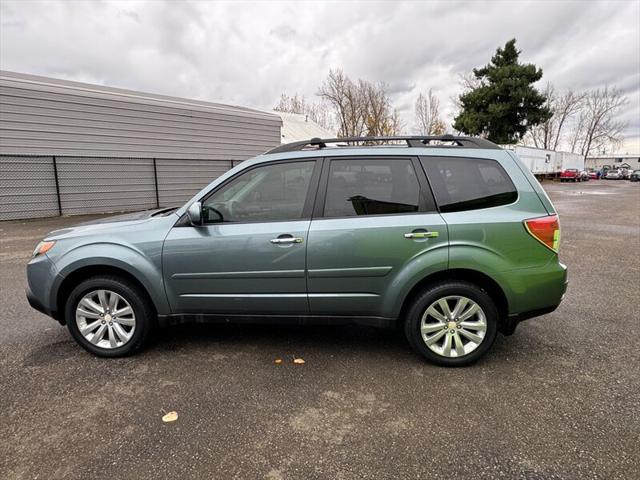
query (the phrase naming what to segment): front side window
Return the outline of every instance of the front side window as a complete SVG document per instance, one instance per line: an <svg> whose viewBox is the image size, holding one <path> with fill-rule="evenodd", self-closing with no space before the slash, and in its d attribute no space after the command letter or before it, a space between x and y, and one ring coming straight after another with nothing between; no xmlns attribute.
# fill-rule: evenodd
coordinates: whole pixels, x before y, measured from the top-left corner
<svg viewBox="0 0 640 480"><path fill-rule="evenodd" d="M365 215L399 214L417 212L419 207L420 188L413 165L410 159L347 159L343 160L331 160L329 171L326 197L324 212L324 217L343 217Z"/></svg>
<svg viewBox="0 0 640 480"><path fill-rule="evenodd" d="M316 161L306 161L266 165L252 169L238 176L215 192L203 202L203 214L205 223L224 222L250 222L290 220L301 219L314 167Z"/></svg>
<svg viewBox="0 0 640 480"><path fill-rule="evenodd" d="M421 159L431 185L435 198L439 205L441 212L452 212L485 208L513 203L517 198L517 190L506 172L497 161L485 159L474 159L455 157L426 157Z"/></svg>

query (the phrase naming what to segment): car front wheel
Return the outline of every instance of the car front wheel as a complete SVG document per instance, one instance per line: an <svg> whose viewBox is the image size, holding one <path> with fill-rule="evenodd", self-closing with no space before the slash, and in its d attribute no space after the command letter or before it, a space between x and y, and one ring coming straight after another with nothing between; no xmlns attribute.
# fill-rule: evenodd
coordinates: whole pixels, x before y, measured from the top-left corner
<svg viewBox="0 0 640 480"><path fill-rule="evenodd" d="M65 311L66 322L72 336L86 350L100 357L119 357L132 354L141 349L148 339L154 323L154 310L146 295L138 286L127 280L119 277L106 276L89 278L74 288L68 298Z"/></svg>
<svg viewBox="0 0 640 480"><path fill-rule="evenodd" d="M409 342L414 350L433 363L444 366L464 366L475 362L492 346L497 334L498 313L494 303L487 293L475 285L465 282L449 281L434 285L427 289L414 300L407 313L405 320L405 333Z"/></svg>

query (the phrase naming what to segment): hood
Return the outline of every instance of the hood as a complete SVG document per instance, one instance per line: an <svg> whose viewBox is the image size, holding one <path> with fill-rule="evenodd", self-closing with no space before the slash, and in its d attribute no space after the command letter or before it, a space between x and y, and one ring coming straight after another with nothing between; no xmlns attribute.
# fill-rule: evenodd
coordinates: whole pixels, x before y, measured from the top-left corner
<svg viewBox="0 0 640 480"><path fill-rule="evenodd" d="M109 223L128 222L147 219L157 215L160 215L164 213L169 213L176 208L173 207L171 208L167 208L148 210L117 215L98 219L78 224L76 227L91 225L105 224Z"/></svg>
<svg viewBox="0 0 640 480"><path fill-rule="evenodd" d="M157 219L164 218L175 210L175 208L164 208L160 209L149 210L112 216L81 223L70 227L50 232L45 238L48 240L53 240L75 236L100 232L104 232L110 230L118 230Z"/></svg>

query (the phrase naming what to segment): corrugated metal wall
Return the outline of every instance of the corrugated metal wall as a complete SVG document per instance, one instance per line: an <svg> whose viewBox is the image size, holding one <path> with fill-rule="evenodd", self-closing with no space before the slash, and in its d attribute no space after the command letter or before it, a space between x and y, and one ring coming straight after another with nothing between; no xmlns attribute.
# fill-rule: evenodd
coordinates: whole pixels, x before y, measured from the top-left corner
<svg viewBox="0 0 640 480"><path fill-rule="evenodd" d="M0 156L0 220L22 219L66 215L115 212L150 209L160 207L181 206L198 191L232 167L232 161L185 160L179 159L38 156ZM56 187L56 173L58 181L58 191Z"/></svg>
<svg viewBox="0 0 640 480"><path fill-rule="evenodd" d="M28 218L39 218L59 215L53 162L51 157L19 156L2 156L0 160L0 220Z"/></svg>
<svg viewBox="0 0 640 480"><path fill-rule="evenodd" d="M213 180L221 175L232 167L231 162L219 161L185 160L157 159L157 170L159 201L160 206L171 206L182 205L198 191Z"/></svg>
<svg viewBox="0 0 640 480"><path fill-rule="evenodd" d="M56 156L62 214L95 213L180 205L205 185L236 164L280 144L282 119L274 114L238 107L85 84L29 75L0 71L0 219L44 217L59 214L53 163Z"/></svg>
<svg viewBox="0 0 640 480"><path fill-rule="evenodd" d="M280 144L281 119L278 115L245 108L131 91L8 72L0 71L0 154L84 155L88 156L178 158L234 161L247 159Z"/></svg>
<svg viewBox="0 0 640 480"><path fill-rule="evenodd" d="M72 214L97 213L137 209L142 210L156 207L154 172L152 160L146 159L114 158L75 157L56 157L62 210L63 214Z"/></svg>

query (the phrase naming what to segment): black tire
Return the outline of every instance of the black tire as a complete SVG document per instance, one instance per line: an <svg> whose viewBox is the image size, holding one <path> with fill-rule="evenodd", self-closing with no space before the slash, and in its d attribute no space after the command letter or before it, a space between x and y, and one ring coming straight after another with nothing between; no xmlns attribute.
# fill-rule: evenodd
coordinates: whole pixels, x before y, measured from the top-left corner
<svg viewBox="0 0 640 480"><path fill-rule="evenodd" d="M415 298L407 310L405 318L405 334L412 348L418 353L434 364L449 367L458 367L470 365L476 361L490 349L494 342L497 334L498 314L497 308L489 295L476 285L461 281L447 281L431 285ZM477 303L485 313L487 328L484 339L476 349L466 355L458 357L446 357L439 355L428 348L423 340L420 329L423 312L434 302L444 297L457 295L466 297Z"/></svg>
<svg viewBox="0 0 640 480"><path fill-rule="evenodd" d="M133 283L118 276L97 276L85 280L75 287L68 297L65 308L65 315L66 323L71 334L78 344L94 355L102 357L121 357L131 355L139 351L147 342L155 326L155 311L146 293ZM75 314L78 303L89 292L101 289L110 290L118 294L130 304L135 316L135 328L132 336L123 346L112 348L101 348L88 341L82 334L77 326Z"/></svg>

